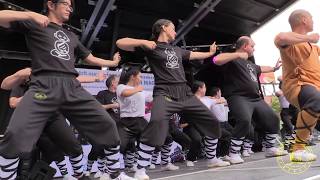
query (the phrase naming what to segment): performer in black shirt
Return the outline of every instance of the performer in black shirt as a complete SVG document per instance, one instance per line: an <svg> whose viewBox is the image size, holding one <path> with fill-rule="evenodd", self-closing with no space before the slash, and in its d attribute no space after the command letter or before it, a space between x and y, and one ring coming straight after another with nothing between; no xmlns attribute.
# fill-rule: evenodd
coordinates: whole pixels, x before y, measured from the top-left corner
<svg viewBox="0 0 320 180"><path fill-rule="evenodd" d="M244 36L238 39L236 43L236 52L232 53L222 53L214 57L213 62L218 65L222 65L226 66L225 71L223 93L227 100L231 114L236 118L236 123L232 133L230 153L230 162L233 164L242 163L244 162L240 155L240 151L244 138L248 134L252 118L263 127L266 133L266 157L285 155L287 152L274 147L275 145L276 137L279 130L279 120L277 116L270 106L268 106L261 96L259 90L258 78L262 72L273 72L279 68L280 64L277 63L276 67L259 66L247 59L252 56L253 56L254 46L255 45L253 41L250 37Z"/></svg>
<svg viewBox="0 0 320 180"><path fill-rule="evenodd" d="M128 38L124 38L117 41L117 46L121 49L128 51L138 51L144 54L147 58L155 78L155 85L153 93L154 98L151 119L147 127L142 134L140 140L139 149L138 170L134 176L138 179L142 179L146 180L150 178L145 172L145 168L149 165L149 161L155 146L162 146L167 136L169 126L168 125L171 115L175 113L179 113L188 117L189 123L194 125L205 137L206 151L209 167L216 166L217 160L215 154L217 141L220 135L219 123L213 115L192 93L186 82L185 74L182 62L184 60L189 60L204 59L213 55L216 50L215 44L212 45L209 52L194 52L185 50L170 44L175 38L176 34L174 25L170 20L160 19L152 26L153 41Z"/></svg>
<svg viewBox="0 0 320 180"><path fill-rule="evenodd" d="M19 105L13 114L10 122L3 138L0 143L0 179L14 179L16 176L16 170L19 160L19 155L30 152L33 146L37 141L50 116L59 110L81 133L87 137L92 144L100 145L104 147L105 154L107 154L108 167L111 174L111 178L130 179L125 175L119 172L120 164L119 159L120 155L119 150L119 137L116 124L105 110L101 106L99 102L80 86L80 82L75 78L78 74L74 67L76 56L91 64L99 66L117 66L119 62L120 58L118 54L114 56L114 61L103 60L94 56L81 44L76 35L62 27L63 23L67 21L72 11L72 4L71 0L45 0L45 7L47 10L47 16L31 12L22 12L6 10L0 11L0 26L24 33L28 47L30 51L32 60L32 76L29 89L25 94Z"/></svg>
<svg viewBox="0 0 320 180"><path fill-rule="evenodd" d="M105 82L107 89L102 91L99 91L96 97L97 100L101 103L103 107L116 122L118 122L120 118L120 115L119 104L117 100L116 89L118 85L119 79L118 77L114 75L110 75Z"/></svg>

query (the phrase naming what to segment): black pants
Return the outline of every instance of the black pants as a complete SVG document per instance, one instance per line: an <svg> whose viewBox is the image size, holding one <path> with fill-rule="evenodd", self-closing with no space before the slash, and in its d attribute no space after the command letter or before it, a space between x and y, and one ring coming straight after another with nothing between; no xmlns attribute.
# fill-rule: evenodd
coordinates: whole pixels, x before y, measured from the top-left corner
<svg viewBox="0 0 320 180"><path fill-rule="evenodd" d="M168 133L169 125L169 121L172 114L177 113L184 117L187 117L186 122L195 127L202 135L207 136L214 138L220 138L220 131L219 122L209 109L194 96L190 96L185 99L180 101L176 101L164 95L158 95L154 97L153 103L153 107L151 113L151 119L146 128L143 132L140 139L141 143L154 147L163 145L165 140Z"/></svg>
<svg viewBox="0 0 320 180"><path fill-rule="evenodd" d="M172 141L174 141L181 145L183 150L185 151L190 149L191 141L190 137L186 134L180 130L179 129L175 124L173 120L170 120L169 123L169 137L172 137Z"/></svg>
<svg viewBox="0 0 320 180"><path fill-rule="evenodd" d="M283 123L283 130L280 130L285 134L292 134L293 132L293 126L291 121L292 117L291 117L289 108L282 108L281 113L280 111L280 116Z"/></svg>
<svg viewBox="0 0 320 180"><path fill-rule="evenodd" d="M82 154L82 148L79 142L75 136L71 127L67 123L64 117L60 114L55 114L57 115L53 116L44 129L44 131L41 135L39 139L37 144L42 154L42 159L49 164L53 161L60 161L64 160L64 156L76 157Z"/></svg>
<svg viewBox="0 0 320 180"><path fill-rule="evenodd" d="M38 140L50 116L59 111L65 116L78 131L87 137L91 143L105 146L106 147L114 147L120 144L120 141L116 125L109 115L102 107L100 103L95 100L95 98L82 88L80 82L75 79L74 75L51 73L47 73L31 77L30 89L25 94L19 105L14 112L4 136L0 143L0 155L9 159L18 157L22 154L31 152L32 148Z"/></svg>
<svg viewBox="0 0 320 180"><path fill-rule="evenodd" d="M252 99L247 97L241 96L232 96L227 98L228 104L233 117L235 117L235 121L236 121L234 129L232 133L232 137L239 138L244 137L248 135L251 124L252 118L256 124L263 128L264 131L273 134L277 134L279 131L279 120L277 116L273 110L267 104L263 99L259 98Z"/></svg>
<svg viewBox="0 0 320 180"><path fill-rule="evenodd" d="M124 118L121 118L119 122L119 133L121 141L120 149L120 153L125 154L126 150L134 151L136 149L133 149L132 144L134 141L138 141L140 137L142 131L144 130L148 123L143 117L128 117Z"/></svg>
<svg viewBox="0 0 320 180"><path fill-rule="evenodd" d="M183 132L189 136L191 140L191 143L189 151L186 158L189 161L193 161L197 160L197 157L199 157L201 153L202 139L203 139L201 135L197 129L191 125L190 125L183 129Z"/></svg>
<svg viewBox="0 0 320 180"><path fill-rule="evenodd" d="M217 148L217 156L219 157L224 156L229 154L230 143L233 129L233 128L227 121L225 122L220 122L221 132L221 136L218 141Z"/></svg>

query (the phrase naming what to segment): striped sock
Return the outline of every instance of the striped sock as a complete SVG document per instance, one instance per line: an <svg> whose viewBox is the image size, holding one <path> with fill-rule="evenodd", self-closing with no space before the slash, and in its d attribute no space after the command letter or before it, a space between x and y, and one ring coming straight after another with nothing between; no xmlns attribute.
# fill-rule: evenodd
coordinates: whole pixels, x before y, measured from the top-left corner
<svg viewBox="0 0 320 180"><path fill-rule="evenodd" d="M247 150L251 149L252 145L250 140L249 139L245 139L243 143L243 147L242 145L243 149L243 150Z"/></svg>
<svg viewBox="0 0 320 180"><path fill-rule="evenodd" d="M145 168L144 169L150 165L150 160L152 155L152 151L153 152L155 148L144 144L140 142L138 150L139 157L137 162L138 166L138 170L139 169Z"/></svg>
<svg viewBox="0 0 320 180"><path fill-rule="evenodd" d="M65 160L61 160L63 161L58 162L60 161L55 161L55 162L57 166L60 171L61 175L64 176L68 174L68 172L66 162Z"/></svg>
<svg viewBox="0 0 320 180"><path fill-rule="evenodd" d="M166 164L171 163L170 153L171 149L171 147L173 143L172 142L168 144L164 144L161 148L161 164L164 165L168 165Z"/></svg>
<svg viewBox="0 0 320 180"><path fill-rule="evenodd" d="M93 164L94 164L94 161L92 160L88 160L87 162L87 166L86 171L91 172Z"/></svg>
<svg viewBox="0 0 320 180"><path fill-rule="evenodd" d="M152 164L156 165L157 163L158 158L160 153L160 151L156 150L154 151L153 151L151 160L151 164Z"/></svg>
<svg viewBox="0 0 320 180"><path fill-rule="evenodd" d="M266 139L265 143L267 144L265 144L267 149L270 148L275 147L276 140L277 134L269 134L267 133L265 137L265 141Z"/></svg>
<svg viewBox="0 0 320 180"><path fill-rule="evenodd" d="M232 137L231 139L230 154L240 154L241 147L243 143L243 141L245 138L246 137L236 138Z"/></svg>
<svg viewBox="0 0 320 180"><path fill-rule="evenodd" d="M135 152L130 151L126 151L125 157L124 161L125 159L125 167L128 168L132 168L135 163Z"/></svg>
<svg viewBox="0 0 320 180"><path fill-rule="evenodd" d="M219 139L210 138L212 137L205 136L204 141L206 156L206 158L210 160L211 159L215 159L216 157L216 151L218 140Z"/></svg>
<svg viewBox="0 0 320 180"><path fill-rule="evenodd" d="M115 178L119 176L120 172L119 173L120 169L120 145L117 146L117 147L106 149L104 149L104 151L106 155L107 162L106 162L108 170L109 170L111 179L112 178Z"/></svg>
<svg viewBox="0 0 320 180"><path fill-rule="evenodd" d="M80 156L73 157L69 157L70 161L71 164L74 172L73 176L76 177L80 177L84 174L83 173L84 168L82 158L83 160L83 154L78 155Z"/></svg>
<svg viewBox="0 0 320 180"><path fill-rule="evenodd" d="M100 172L104 172L105 165L106 159L104 159L100 157L98 157L97 162L97 167Z"/></svg>
<svg viewBox="0 0 320 180"><path fill-rule="evenodd" d="M19 158L11 159L6 159L1 156L0 157L0 179L3 180L12 180L16 179L17 174L17 170L19 162Z"/></svg>

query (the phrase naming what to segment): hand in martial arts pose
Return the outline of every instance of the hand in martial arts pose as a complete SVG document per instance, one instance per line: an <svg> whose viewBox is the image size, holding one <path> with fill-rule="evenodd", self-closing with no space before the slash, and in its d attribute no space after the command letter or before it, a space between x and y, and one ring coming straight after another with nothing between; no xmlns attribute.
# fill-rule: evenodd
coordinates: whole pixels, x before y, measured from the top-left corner
<svg viewBox="0 0 320 180"><path fill-rule="evenodd" d="M140 39L124 38L117 41L117 46L121 49L128 51L137 51L144 54L147 58L155 78L155 85L153 93L154 98L150 121L148 125L141 135L138 153L139 154L138 165L138 170L135 175L136 179L146 180L150 178L145 172L145 168L148 166L154 147L163 145L167 135L169 126L168 125L171 114L178 113L184 116L188 117L188 124L192 122L205 137L206 154L208 159L208 167L221 166L221 162L216 158L216 146L220 133L219 123L216 118L192 93L186 82L185 74L182 61L197 60L208 58L214 55L216 51L216 45L212 44L209 52L194 52L182 49L169 43L175 40L176 33L174 24L170 20L160 19L153 24L152 30L153 40L151 41Z"/></svg>

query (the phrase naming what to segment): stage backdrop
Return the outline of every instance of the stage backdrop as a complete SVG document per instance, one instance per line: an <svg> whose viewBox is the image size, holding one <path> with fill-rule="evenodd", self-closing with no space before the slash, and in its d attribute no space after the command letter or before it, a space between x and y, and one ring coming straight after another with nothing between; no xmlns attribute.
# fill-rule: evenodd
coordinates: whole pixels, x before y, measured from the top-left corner
<svg viewBox="0 0 320 180"><path fill-rule="evenodd" d="M89 92L93 95L97 95L98 92L106 89L105 83L105 79L104 81L91 83L82 83L82 86ZM151 91L153 90L154 82L154 78L153 74L143 73L142 74L142 84L144 87L146 91ZM76 68L77 72L78 70L80 77L81 75L86 76L96 76L99 71L102 71L100 70L92 69L88 69ZM105 70L104 72L107 77L114 74L119 76L120 77L121 72L119 71L113 71Z"/></svg>

